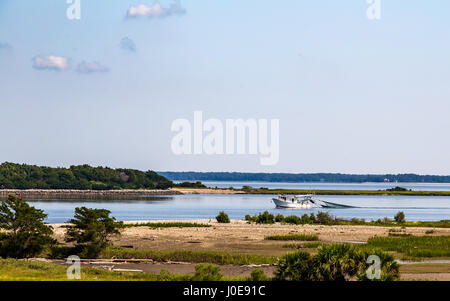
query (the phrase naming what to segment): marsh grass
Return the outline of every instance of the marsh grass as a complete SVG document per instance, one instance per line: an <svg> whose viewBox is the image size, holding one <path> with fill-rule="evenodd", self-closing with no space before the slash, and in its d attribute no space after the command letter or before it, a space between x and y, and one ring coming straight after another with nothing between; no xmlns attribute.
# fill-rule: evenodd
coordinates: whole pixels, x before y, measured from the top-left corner
<svg viewBox="0 0 450 301"><path fill-rule="evenodd" d="M125 224L124 226L128 228L135 227L139 227L160 228L203 228L212 227L210 226L212 225L187 222L150 222L146 223L141 223Z"/></svg>
<svg viewBox="0 0 450 301"><path fill-rule="evenodd" d="M398 195L421 196L450 196L450 191L397 191L375 190L301 190L279 189L272 189L261 188L255 189L246 190L246 193L255 194L271 194L276 195L280 194L293 195L311 194L318 195Z"/></svg>
<svg viewBox="0 0 450 301"><path fill-rule="evenodd" d="M267 240L284 241L318 241L319 239L320 238L316 235L312 234L290 234L288 235L280 235L268 236L263 239Z"/></svg>
<svg viewBox="0 0 450 301"><path fill-rule="evenodd" d="M397 252L403 254L403 259L412 259L436 257L450 257L450 236L404 236L402 237L375 237L368 240L367 244L358 246L360 248L378 248L387 251Z"/></svg>
<svg viewBox="0 0 450 301"><path fill-rule="evenodd" d="M101 254L101 258L110 258L114 257L124 259L151 259L155 261L162 262L173 261L180 262L201 263L242 265L249 264L273 264L277 262L277 257L271 257L243 254L236 254L224 252L214 251L184 250L167 251L155 250L136 250L117 247L109 247Z"/></svg>
<svg viewBox="0 0 450 301"><path fill-rule="evenodd" d="M411 227L420 227L424 228L428 227L435 228L450 228L450 220L432 221L407 221L400 223L393 221L382 220L380 219L376 221L367 221L354 218L350 220L337 220L336 223L338 225L358 225L371 226L394 227L398 227L400 226L404 228Z"/></svg>

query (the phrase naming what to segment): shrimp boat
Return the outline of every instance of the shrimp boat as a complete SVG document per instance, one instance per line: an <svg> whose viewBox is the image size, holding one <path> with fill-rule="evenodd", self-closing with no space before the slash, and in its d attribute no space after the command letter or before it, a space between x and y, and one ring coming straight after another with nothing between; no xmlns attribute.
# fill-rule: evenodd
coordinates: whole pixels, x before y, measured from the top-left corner
<svg viewBox="0 0 450 301"><path fill-rule="evenodd" d="M280 195L276 198L272 199L275 204L277 208L301 209L309 209L313 207L321 207L319 204L318 206L316 202L313 198L313 195L308 194L310 195L298 195L290 197L284 195Z"/></svg>
<svg viewBox="0 0 450 301"><path fill-rule="evenodd" d="M276 208L287 209L301 209L322 208L334 208L339 209L352 208L356 208L356 207L340 204L325 201L321 200L315 200L313 194L308 194L306 195L296 195L294 196L278 195L278 197L272 199L276 206Z"/></svg>

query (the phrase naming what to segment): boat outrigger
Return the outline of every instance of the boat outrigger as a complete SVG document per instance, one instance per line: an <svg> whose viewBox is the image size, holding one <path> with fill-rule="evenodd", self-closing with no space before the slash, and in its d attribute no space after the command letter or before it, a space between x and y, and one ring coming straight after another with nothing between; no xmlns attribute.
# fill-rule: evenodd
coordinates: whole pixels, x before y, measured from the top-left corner
<svg viewBox="0 0 450 301"><path fill-rule="evenodd" d="M352 206L344 205L325 201L321 200L316 200L312 194L305 195L296 195L294 196L278 195L278 197L272 199L275 204L277 208L292 209L300 209L323 208L355 208Z"/></svg>

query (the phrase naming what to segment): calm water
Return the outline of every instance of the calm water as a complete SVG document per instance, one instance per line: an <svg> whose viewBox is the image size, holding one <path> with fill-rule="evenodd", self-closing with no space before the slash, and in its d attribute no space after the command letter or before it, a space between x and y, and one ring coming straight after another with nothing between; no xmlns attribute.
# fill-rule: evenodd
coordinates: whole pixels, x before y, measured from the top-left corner
<svg viewBox="0 0 450 301"><path fill-rule="evenodd" d="M384 190L398 186L417 191L450 191L450 183L322 183L318 182L310 183L293 183L281 182L277 183L273 182L234 182L222 181L218 182L214 181L202 181L202 183L209 187L228 188L232 187L237 188L242 188L244 185L256 188L264 187L272 189L307 189L330 190ZM178 183L183 181L174 181Z"/></svg>
<svg viewBox="0 0 450 301"><path fill-rule="evenodd" d="M53 223L60 223L65 222L73 216L75 207L85 206L91 208L102 208L110 210L118 220L168 220L213 219L220 211L224 211L233 219L243 219L246 214L254 215L267 210L275 214L292 215L300 215L313 212L326 211L335 216L349 219L355 217L370 220L386 217L393 218L398 211L404 211L407 220L421 220L425 221L450 219L450 197L370 196L320 196L319 199L360 207L347 209L312 209L308 210L276 209L269 195L182 195L178 196L157 196L143 199L114 201L70 200L31 200L32 205L43 210L49 215L48 222Z"/></svg>

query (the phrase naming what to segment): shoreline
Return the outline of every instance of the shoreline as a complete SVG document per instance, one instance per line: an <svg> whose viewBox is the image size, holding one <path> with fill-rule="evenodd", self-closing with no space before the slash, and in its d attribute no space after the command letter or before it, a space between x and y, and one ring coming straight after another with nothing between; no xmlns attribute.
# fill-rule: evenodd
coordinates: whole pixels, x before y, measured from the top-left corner
<svg viewBox="0 0 450 301"><path fill-rule="evenodd" d="M240 194L257 195L275 195L279 194L294 195L312 194L315 195L345 195L388 196L450 196L450 191L394 191L372 190L302 190L280 189L251 189L247 190L227 188L180 188L176 187L165 190L137 189L111 190L87 190L65 189L0 189L0 197L6 197L9 195L15 195L20 194L24 197L48 197L69 198L86 197L90 198L101 197L130 197L160 195L190 195L194 194L227 195L236 195Z"/></svg>
<svg viewBox="0 0 450 301"><path fill-rule="evenodd" d="M133 196L154 195L178 195L183 194L176 190L147 190L143 189L133 190L87 190L65 189L0 189L0 197L8 197L8 195L16 195L21 194L22 198L31 197L55 197L59 198L94 197L129 197Z"/></svg>

